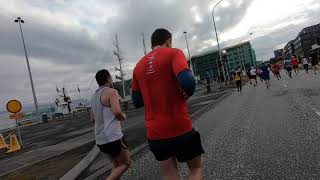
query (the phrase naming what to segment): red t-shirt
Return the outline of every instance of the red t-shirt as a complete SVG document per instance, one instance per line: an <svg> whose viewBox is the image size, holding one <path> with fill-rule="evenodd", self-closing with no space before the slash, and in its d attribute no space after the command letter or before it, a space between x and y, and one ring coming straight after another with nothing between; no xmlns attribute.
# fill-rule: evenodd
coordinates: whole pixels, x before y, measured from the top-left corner
<svg viewBox="0 0 320 180"><path fill-rule="evenodd" d="M275 64L273 67L275 72L280 72L281 66L279 64Z"/></svg>
<svg viewBox="0 0 320 180"><path fill-rule="evenodd" d="M293 58L291 61L292 65L299 65L299 62L297 58Z"/></svg>
<svg viewBox="0 0 320 180"><path fill-rule="evenodd" d="M157 48L141 59L137 64L133 72L132 91L141 91L144 103L145 115L145 124L147 131L147 137L152 140L172 138L186 133L192 130L192 124L186 100L181 92L177 79L177 75L184 70L190 70L183 52L181 50L173 48Z"/></svg>

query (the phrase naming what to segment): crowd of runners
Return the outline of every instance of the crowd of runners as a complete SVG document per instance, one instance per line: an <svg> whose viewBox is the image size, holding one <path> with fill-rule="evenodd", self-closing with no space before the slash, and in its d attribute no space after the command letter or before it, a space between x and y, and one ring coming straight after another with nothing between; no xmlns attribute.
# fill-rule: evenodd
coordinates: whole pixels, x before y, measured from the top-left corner
<svg viewBox="0 0 320 180"><path fill-rule="evenodd" d="M286 72L286 73L290 78L294 77L292 76L292 72L293 70L296 76L299 74L299 64L302 64L303 68L307 74L308 72L309 74L309 68L311 64L314 74L316 74L320 70L319 63L320 58L320 54L318 54L314 51L312 51L310 55L311 56L306 56L299 58L295 57L297 56L292 56L291 59L286 59L282 61L284 62L277 62L272 64L268 63L262 63L259 67L255 68L256 67L251 67L251 69L243 70L240 69L234 72L233 77L235 78L233 78L237 86L238 92L241 92L242 88L242 79L247 77L249 80L250 84L256 87L258 83L257 78L259 77L260 81L265 83L266 87L270 88L271 85L270 80L270 72L273 72L272 73L277 80L281 80L281 69L283 68Z"/></svg>

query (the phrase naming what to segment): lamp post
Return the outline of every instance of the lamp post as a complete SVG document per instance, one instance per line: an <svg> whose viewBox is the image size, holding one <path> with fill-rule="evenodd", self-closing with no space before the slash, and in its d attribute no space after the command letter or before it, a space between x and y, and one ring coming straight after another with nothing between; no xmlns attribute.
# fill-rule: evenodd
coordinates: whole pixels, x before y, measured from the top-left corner
<svg viewBox="0 0 320 180"><path fill-rule="evenodd" d="M222 58L225 63L226 61L226 67L228 73L229 71L229 64L227 56L227 51L226 50L222 50Z"/></svg>
<svg viewBox="0 0 320 180"><path fill-rule="evenodd" d="M29 75L31 85L32 89L33 96L34 102L36 112L37 116L39 113L39 109L36 95L34 85L32 76L29 62L27 53L25 43L21 24L24 23L24 19L23 21L20 17L16 17L18 18L14 20L14 22L19 24L21 34L22 38L23 46L24 46L24 50L26 58L27 64Z"/></svg>
<svg viewBox="0 0 320 180"><path fill-rule="evenodd" d="M213 8L212 13L212 17L214 25L214 29L215 31L217 44L218 46L219 56L221 64L222 71L224 80L226 81L224 82L227 82L226 79L224 67L225 65L222 59L222 55L220 47L219 38L217 32L215 20L214 13L216 7L223 1L225 0L219 0L221 1L217 2ZM228 69L226 69L227 71L227 75L228 79L230 79L229 76ZM219 67L218 70L219 75L220 77Z"/></svg>
<svg viewBox="0 0 320 180"><path fill-rule="evenodd" d="M187 32L185 31L182 33L185 35L185 39L188 53L188 57L190 62L190 66L192 70L192 73L195 74L195 69L192 63L190 51L188 42L187 37Z"/></svg>

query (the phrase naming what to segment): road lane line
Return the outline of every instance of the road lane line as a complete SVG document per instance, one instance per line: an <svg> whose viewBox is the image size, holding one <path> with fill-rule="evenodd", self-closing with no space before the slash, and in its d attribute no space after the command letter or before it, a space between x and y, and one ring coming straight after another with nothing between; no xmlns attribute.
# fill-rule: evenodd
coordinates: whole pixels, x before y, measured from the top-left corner
<svg viewBox="0 0 320 180"><path fill-rule="evenodd" d="M315 108L312 108L319 117L320 115L320 111Z"/></svg>
<svg viewBox="0 0 320 180"><path fill-rule="evenodd" d="M287 88L289 86L287 85L288 83L284 80L282 80L282 85Z"/></svg>

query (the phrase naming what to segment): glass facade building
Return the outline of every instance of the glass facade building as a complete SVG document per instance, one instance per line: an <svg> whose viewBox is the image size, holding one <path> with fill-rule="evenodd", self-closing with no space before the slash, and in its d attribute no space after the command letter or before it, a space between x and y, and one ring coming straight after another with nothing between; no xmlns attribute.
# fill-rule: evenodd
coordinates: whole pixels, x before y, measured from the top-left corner
<svg viewBox="0 0 320 180"><path fill-rule="evenodd" d="M223 55L223 60L226 64L228 68L229 72L236 70L245 66L246 69L252 66L256 66L256 57L255 52L251 45L249 41L242 43L229 47L222 49ZM222 78L222 71L220 66L221 62L219 60L219 54L217 50L211 51L197 55L192 57L192 61L194 73L196 76L200 76L200 80L209 77L216 80L218 77L218 73L217 62L220 69L220 74Z"/></svg>

